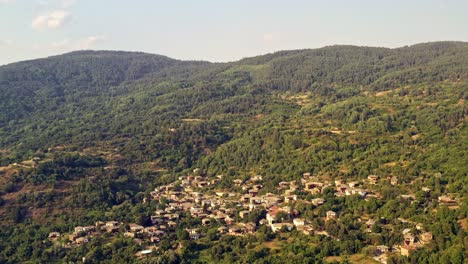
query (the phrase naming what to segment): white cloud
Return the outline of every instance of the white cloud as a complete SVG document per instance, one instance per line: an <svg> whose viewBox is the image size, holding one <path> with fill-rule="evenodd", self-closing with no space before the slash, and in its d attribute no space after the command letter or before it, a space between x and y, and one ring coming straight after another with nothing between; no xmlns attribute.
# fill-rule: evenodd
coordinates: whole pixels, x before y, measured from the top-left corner
<svg viewBox="0 0 468 264"><path fill-rule="evenodd" d="M33 28L38 30L49 29L56 29L62 26L70 20L71 16L69 12L64 10L56 10L46 14L37 16L32 22L32 24L31 24Z"/></svg>
<svg viewBox="0 0 468 264"><path fill-rule="evenodd" d="M78 1L76 0L36 0L36 3L41 6L46 6L59 8L60 7L65 9L70 7L76 3ZM11 0L0 0L1 1L13 1ZM16 0L12 0L14 1Z"/></svg>
<svg viewBox="0 0 468 264"><path fill-rule="evenodd" d="M68 39L64 39L64 40L56 42L52 42L50 46L55 49L65 49L63 48L67 49L70 44L70 41Z"/></svg>
<svg viewBox="0 0 468 264"><path fill-rule="evenodd" d="M60 41L53 42L48 45L48 47L42 48L39 47L39 49L44 50L44 49L49 50L54 53L60 53L67 52L75 50L80 50L91 49L95 47L98 43L103 41L107 38L103 35L96 35L94 36L89 36L85 38L72 40L66 39L64 39Z"/></svg>
<svg viewBox="0 0 468 264"><path fill-rule="evenodd" d="M67 8L75 4L76 2L76 0L60 0L61 5L63 8Z"/></svg>
<svg viewBox="0 0 468 264"><path fill-rule="evenodd" d="M0 0L0 4L9 4L14 2L17 0Z"/></svg>
<svg viewBox="0 0 468 264"><path fill-rule="evenodd" d="M272 42L280 39L281 37L280 33L276 32L267 32L269 33L264 33L262 37L263 41L268 42Z"/></svg>
<svg viewBox="0 0 468 264"><path fill-rule="evenodd" d="M0 40L0 47L6 47L11 46L13 45L13 41L11 40Z"/></svg>
<svg viewBox="0 0 468 264"><path fill-rule="evenodd" d="M79 49L89 49L96 45L97 43L102 41L105 40L105 36L101 35L97 35L99 36L90 36L85 39L81 40L79 44Z"/></svg>

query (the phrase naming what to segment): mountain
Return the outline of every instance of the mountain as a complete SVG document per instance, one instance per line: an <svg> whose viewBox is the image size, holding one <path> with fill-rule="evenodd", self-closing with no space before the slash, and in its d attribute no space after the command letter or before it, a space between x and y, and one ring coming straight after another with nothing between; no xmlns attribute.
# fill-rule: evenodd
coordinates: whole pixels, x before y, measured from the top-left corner
<svg viewBox="0 0 468 264"><path fill-rule="evenodd" d="M264 175L264 192L277 192L279 182L299 180L305 172L328 180L339 179L361 181L371 174L398 178L402 186L377 186L381 198L368 213L387 219L412 217L429 225L439 244L423 254L449 255L456 251L451 245L459 239L462 228L456 221L466 221L467 209L465 203L443 216L427 211L438 206L432 199L449 194L460 201L466 197L468 168L465 160L468 150L466 119L468 111L465 103L468 89L468 42L431 42L393 49L349 46L331 46L318 49L282 51L228 63L213 63L201 61L180 61L163 56L143 53L114 51L79 51L48 58L15 63L0 67L0 155L1 211L2 237L0 262L19 262L45 255L43 261L78 260L78 249L52 254L48 243L29 250L30 245L42 241L46 233L56 230L67 232L73 227L111 219L126 222L150 215L156 204L146 208L140 203L155 187L172 182L196 169L198 174L209 177L224 175L219 188L232 190L234 178L246 179L256 174ZM321 257L361 252L374 238L359 234L360 243L350 251L339 248L357 237L342 235L345 241ZM408 194L418 194L419 206L397 207L397 196ZM330 197L329 208L344 210L354 222L362 209L346 212L344 201ZM379 242L394 246L399 240L388 234ZM447 229L441 230L431 224L440 222L449 218ZM23 233L38 226L42 230L26 238ZM427 198L420 191L422 187L430 188L432 192ZM203 256L209 251L191 249ZM13 247L21 247L21 251L13 252Z"/></svg>

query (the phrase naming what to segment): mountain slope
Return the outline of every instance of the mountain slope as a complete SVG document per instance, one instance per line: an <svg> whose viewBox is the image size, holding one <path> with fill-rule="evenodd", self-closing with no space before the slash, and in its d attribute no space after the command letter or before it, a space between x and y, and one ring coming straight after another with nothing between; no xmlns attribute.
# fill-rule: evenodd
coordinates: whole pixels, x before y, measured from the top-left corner
<svg viewBox="0 0 468 264"><path fill-rule="evenodd" d="M311 50L282 51L229 63L216 63L174 60L163 56L142 53L103 51L82 51L0 67L0 202L0 262L14 263L41 258L46 262L80 261L84 254L99 261L132 262L137 246L128 238L95 240L87 247L64 248L45 239L50 231L71 232L75 226L92 224L96 221L112 220L145 224L156 209L164 209L167 201L147 201L155 187L174 182L179 185L178 177L193 173L219 181L217 188L245 195L247 191L234 184L234 179L246 180L255 175L263 175L263 192L279 193L278 184L285 181L301 183L302 175L308 173L330 182L341 179L364 183L370 174L381 175L383 184L371 187L377 198L370 200L336 197L332 188L321 194L295 193L306 200L324 196L328 202L317 210L309 204L291 204L299 213L311 218L316 226L342 236L336 242L330 236L307 239L272 234L264 230L250 242L257 243L255 256L245 253L246 247L228 250L231 246L246 243L241 237L234 242L216 238L199 244L186 241L170 244L180 237L168 236L160 248L173 248L189 260L213 262L221 251L239 261L250 262L257 257L268 263L274 260L282 264L292 256L280 253L293 250L286 245L280 250L269 250L271 245L294 243L294 252L306 246L309 260L322 261L325 257L366 252L371 247L382 244L392 246L402 242L401 232L408 224L395 224L394 219L403 218L422 223L434 234L434 244L414 255L412 263L432 255L434 264L459 253L464 240L463 224L467 217L466 195L468 191L466 103L468 88L468 42L435 42L394 49L345 46L333 46ZM361 218L378 219L382 230L378 234L362 232ZM345 220L327 224L320 218L327 210L339 210ZM438 207L437 197L447 194L461 203L457 208ZM199 223L190 218L179 221L183 228ZM399 185L388 184L390 178L398 178ZM412 201L400 197L410 194ZM211 194L219 190L209 186Z"/></svg>

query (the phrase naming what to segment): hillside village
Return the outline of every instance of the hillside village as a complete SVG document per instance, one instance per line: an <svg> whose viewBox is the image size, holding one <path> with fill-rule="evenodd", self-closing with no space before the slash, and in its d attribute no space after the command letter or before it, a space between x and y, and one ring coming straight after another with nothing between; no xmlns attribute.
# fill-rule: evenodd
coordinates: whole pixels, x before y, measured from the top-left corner
<svg viewBox="0 0 468 264"><path fill-rule="evenodd" d="M199 225L184 229L191 240L197 240L207 235L201 230L207 226L216 226L220 235L242 236L255 233L260 227L265 226L274 233L281 232L289 232L294 229L306 235L315 235L328 236L337 240L341 238L329 235L323 225L312 224L312 219L302 216L292 205L297 204L307 204L318 210L326 201L323 194L327 190L333 190L336 197L345 197L354 196L364 200L382 199L380 193L373 191L372 187L383 182L398 186L398 178L392 177L387 179L371 174L366 180L347 182L341 179L330 181L321 177L315 177L308 173L304 173L298 181L284 181L279 183L275 193L263 191L263 177L259 175L253 176L247 179L236 179L232 181L237 192L220 189L218 185L223 178L222 174L211 178L197 175L199 171L195 170L193 175L182 176L175 182L155 188L142 203L148 203L154 200L159 201L163 206L151 215L148 224L144 226L136 223L123 223L111 220L104 222L100 221L90 226L77 226L72 233L67 235L52 231L48 239L57 240L61 237L65 237L65 247L75 247L87 243L91 240L104 234L117 235L133 239L139 245L145 248L137 253L140 258L158 251L158 244L167 234L176 232L178 225L182 218L189 217L197 220ZM432 234L426 230L422 224L399 218L398 221L410 227L402 231L403 242L390 247L383 245L375 246L374 259L382 263L387 263L387 259L390 254L400 254L407 257L415 250L431 242L433 238ZM372 233L379 220L368 216L364 216L358 220L365 226L365 232ZM340 221L340 212L329 210L319 217L325 223L329 221ZM440 196L439 203L452 206L456 205L457 201L447 196ZM402 199L415 199L414 195L402 195ZM429 188L423 188L425 192L431 192Z"/></svg>

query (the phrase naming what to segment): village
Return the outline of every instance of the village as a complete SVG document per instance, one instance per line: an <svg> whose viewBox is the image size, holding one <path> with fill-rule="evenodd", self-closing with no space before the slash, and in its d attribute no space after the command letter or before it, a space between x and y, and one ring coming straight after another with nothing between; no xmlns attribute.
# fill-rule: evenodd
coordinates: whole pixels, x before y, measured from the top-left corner
<svg viewBox="0 0 468 264"><path fill-rule="evenodd" d="M263 177L259 175L253 176L246 179L234 179L232 183L237 191L226 191L218 187L218 183L223 179L222 175L210 178L198 175L189 175L179 177L177 182L157 187L150 193L150 197L144 199L142 203L147 203L152 200L164 201L164 208L156 210L150 217L151 225L145 226L134 223L123 223L115 221L97 222L90 226L78 226L74 228L74 232L68 235L68 247L79 246L88 242L93 238L105 234L122 235L127 238L132 238L138 244L151 245L137 253L139 257L158 251L157 245L166 234L175 232L182 217L187 214L200 221L200 225L185 229L192 240L197 240L205 236L200 227L216 225L218 233L222 235L242 236L255 233L260 226L267 226L273 232L288 232L294 229L306 235L318 235L329 236L336 240L340 238L330 236L324 228L314 226L310 224L310 220L300 215L291 205L295 203L306 203L318 208L326 202L325 198L321 197L325 189L333 188L335 197L357 196L362 199L381 199L381 195L377 192L372 191L370 187L379 183L384 179L376 175L371 175L364 181L327 180L304 173L299 181L283 181L278 184L276 193L262 192L263 187ZM390 248L384 245L377 246L374 255L374 259L382 263L387 263L388 254L400 254L408 257L414 249L422 247L433 239L431 233L426 231L422 225L399 217L398 221L414 227L404 229L402 233L404 238L403 242ZM328 210L323 217L324 221L340 221L340 212ZM249 215L260 210L266 211L266 215L261 220L255 222L249 220ZM359 220L367 226L366 232L372 232L372 228L376 223L377 219L363 218ZM439 203L449 205L455 205L456 201L447 196L440 196ZM62 236L57 232L52 232L49 237L52 241ZM398 185L398 180L395 176L387 179L393 185ZM313 199L304 199L298 193L312 194ZM414 198L410 195L402 199ZM417 229L417 234L411 231ZM193 174L198 174L196 169ZM430 192L427 188L423 191Z"/></svg>

